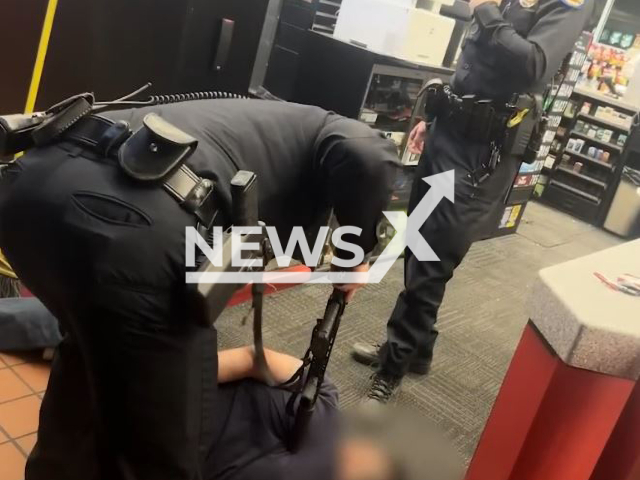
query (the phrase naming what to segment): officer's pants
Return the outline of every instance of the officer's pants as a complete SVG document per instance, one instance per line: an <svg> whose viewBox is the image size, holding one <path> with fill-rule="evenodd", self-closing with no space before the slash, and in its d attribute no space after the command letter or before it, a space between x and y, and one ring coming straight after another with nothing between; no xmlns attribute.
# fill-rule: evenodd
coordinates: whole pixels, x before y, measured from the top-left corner
<svg viewBox="0 0 640 480"><path fill-rule="evenodd" d="M0 243L22 281L60 321L65 337L55 356L49 383L41 408L38 441L27 463L26 480L202 480L202 467L213 440L217 371L216 330L201 327L190 317L185 296L185 227L194 225L196 220L158 185L142 186L125 176L114 161L97 158L73 145L66 148L56 146L27 154L0 187Z"/></svg>
<svg viewBox="0 0 640 480"><path fill-rule="evenodd" d="M419 231L441 260L433 262L420 262L408 247L405 253L405 290L400 294L387 327L387 341L381 352L381 370L386 373L401 376L405 374L411 363L427 364L431 362L434 347L438 333L435 327L438 311L444 296L446 285L463 259L490 215L504 199L520 165L512 159L503 158L495 172L483 183L475 187L468 175L489 159L490 146L470 143L447 124L436 124L431 130L423 155L417 168L410 199L409 215L424 197L431 187L421 179L428 176L451 170L455 170L455 204L443 199Z"/></svg>

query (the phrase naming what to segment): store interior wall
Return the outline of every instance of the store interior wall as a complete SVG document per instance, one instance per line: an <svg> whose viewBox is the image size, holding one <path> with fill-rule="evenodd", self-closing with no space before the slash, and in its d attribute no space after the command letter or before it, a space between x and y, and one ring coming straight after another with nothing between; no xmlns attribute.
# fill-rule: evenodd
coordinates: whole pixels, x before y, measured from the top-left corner
<svg viewBox="0 0 640 480"><path fill-rule="evenodd" d="M2 77L0 81L0 113L6 113L22 112L25 106L40 37L41 29L47 5L47 0L1 0L0 5L0 43L3 47L2 58Z"/></svg>

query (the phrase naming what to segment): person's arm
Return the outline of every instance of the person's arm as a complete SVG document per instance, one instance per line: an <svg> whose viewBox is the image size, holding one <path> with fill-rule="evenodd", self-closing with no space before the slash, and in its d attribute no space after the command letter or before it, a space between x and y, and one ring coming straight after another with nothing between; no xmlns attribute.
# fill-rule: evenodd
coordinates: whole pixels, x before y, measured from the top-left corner
<svg viewBox="0 0 640 480"><path fill-rule="evenodd" d="M518 72L526 77L528 83L532 84L546 78L556 72L566 55L570 52L586 25L592 13L592 0L586 0L582 8L573 8L566 5L560 0L542 2L537 13L538 20L525 38L518 34L514 28L503 16L498 4L494 1L480 1L474 11L474 17L481 30L481 34L486 43L482 47L488 49L487 54L502 59L510 64L514 72Z"/></svg>
<svg viewBox="0 0 640 480"><path fill-rule="evenodd" d="M218 351L218 383L227 383L249 378L264 382L266 379L262 377L260 372L255 363L255 356L253 347L247 346L234 349ZM302 364L301 360L285 354L265 349L265 356L274 381L279 384L287 382L295 374Z"/></svg>
<svg viewBox="0 0 640 480"><path fill-rule="evenodd" d="M318 171L325 185L328 198L340 226L356 227L361 230L360 235L345 234L342 238L347 242L361 247L366 254L370 253L377 243L376 227L382 216L382 212L389 202L394 181L399 167L397 148L394 143L360 122L337 117L335 121L330 121L320 133L318 140L320 144L317 167ZM354 254L340 251L340 257L344 259L352 259Z"/></svg>

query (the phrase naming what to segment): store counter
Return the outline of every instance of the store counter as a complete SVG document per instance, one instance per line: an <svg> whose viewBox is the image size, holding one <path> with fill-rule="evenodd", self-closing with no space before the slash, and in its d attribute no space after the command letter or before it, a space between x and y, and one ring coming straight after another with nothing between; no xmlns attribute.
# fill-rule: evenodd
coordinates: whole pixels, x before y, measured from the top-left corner
<svg viewBox="0 0 640 480"><path fill-rule="evenodd" d="M524 332L466 477L470 480L636 480L640 477L640 320L640 297L622 292L604 282L628 273L640 277L640 241L635 241L541 271L530 301L530 320Z"/></svg>

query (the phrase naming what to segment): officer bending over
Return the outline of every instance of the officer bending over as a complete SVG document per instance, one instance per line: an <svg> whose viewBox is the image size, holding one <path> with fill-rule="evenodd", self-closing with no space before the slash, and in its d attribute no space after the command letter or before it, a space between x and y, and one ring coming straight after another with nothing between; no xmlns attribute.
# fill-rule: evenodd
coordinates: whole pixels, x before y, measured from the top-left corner
<svg viewBox="0 0 640 480"><path fill-rule="evenodd" d="M435 326L446 285L483 228L486 221L503 200L514 180L522 159L511 155L507 143L508 124L514 112L507 104L517 95L542 93L574 46L592 15L595 0L470 0L473 21L451 82L452 95L447 99L448 107L436 113L428 138L426 123L420 123L410 135L410 148L417 153L424 151L416 171L409 207L411 213L431 188L421 178L455 169L455 204L443 200L422 226L420 232L441 261L421 262L408 248L405 257L405 289L399 296L387 327L387 341L381 345L355 344L354 351L355 360L378 367L367 397L375 402L388 403L399 387L405 373L428 374L438 333Z"/></svg>
<svg viewBox="0 0 640 480"><path fill-rule="evenodd" d="M313 231L327 219L332 208L340 224L362 228L361 236L348 239L369 253L376 244L376 225L387 203L397 166L396 146L366 126L313 107L255 100L219 100L190 102L118 111L47 123L38 138L39 145L3 171L0 189L0 246L22 281L59 321L66 335L55 356L49 383L41 408L38 441L26 464L26 480L199 480L211 477L204 468L216 454L222 407L217 385L216 330L205 325L190 309L185 282L185 228L229 226L231 214L230 180L241 169L258 175L260 220L277 228L284 246L294 225ZM354 269L365 272L366 264Z"/></svg>

